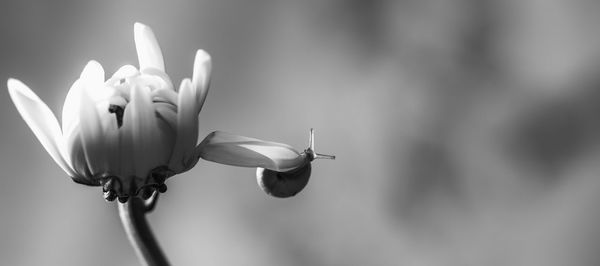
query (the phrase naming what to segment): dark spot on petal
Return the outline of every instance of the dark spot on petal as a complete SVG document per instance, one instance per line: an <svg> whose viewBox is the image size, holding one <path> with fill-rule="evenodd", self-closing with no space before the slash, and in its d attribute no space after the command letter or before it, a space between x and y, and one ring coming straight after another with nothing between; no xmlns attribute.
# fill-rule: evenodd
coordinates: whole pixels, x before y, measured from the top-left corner
<svg viewBox="0 0 600 266"><path fill-rule="evenodd" d="M110 104L108 109L109 113L114 113L117 121L117 124L119 128L121 127L123 123L124 107L117 105Z"/></svg>

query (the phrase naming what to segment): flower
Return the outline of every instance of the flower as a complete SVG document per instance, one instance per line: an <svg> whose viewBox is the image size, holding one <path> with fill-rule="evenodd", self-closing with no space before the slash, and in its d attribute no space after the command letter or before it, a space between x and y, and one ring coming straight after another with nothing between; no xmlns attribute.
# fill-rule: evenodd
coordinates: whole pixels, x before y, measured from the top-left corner
<svg viewBox="0 0 600 266"><path fill-rule="evenodd" d="M62 112L62 128L46 104L22 82L11 78L7 83L9 93L18 111L51 157L75 182L92 186L103 186L105 199L111 201L118 197L122 203L132 196L148 197L155 191L163 192L167 189L164 183L167 178L191 169L200 158L229 165L266 168L275 171L286 171L303 166L311 156L296 151L288 145L244 137L221 132L213 132L197 145L198 125L197 117L203 105L209 88L211 68L211 57L204 50L198 50L195 56L192 78L183 79L177 91L166 73L161 50L152 29L140 23L134 23L134 37L140 69L130 65L123 66L105 81L104 70L99 63L92 60L84 68L79 79L74 82L66 97Z"/></svg>
<svg viewBox="0 0 600 266"><path fill-rule="evenodd" d="M126 200L128 196L136 195L145 187L154 187L165 190L164 180L172 175L189 170L196 163L191 156L197 141L198 125L197 118L208 91L211 68L211 58L204 50L197 50L192 78L184 79L181 83L179 90L175 90L169 77L166 73L162 53L152 29L137 22L134 26L134 36L139 62L139 69L129 64L118 69L111 78L105 80L103 67L97 61L90 61L83 70L79 79L73 84L66 97L62 114L62 129L46 104L23 83L15 79L9 79L7 83L10 95L20 113L44 147L60 167L76 182L93 186L104 185L108 199L120 198Z"/></svg>

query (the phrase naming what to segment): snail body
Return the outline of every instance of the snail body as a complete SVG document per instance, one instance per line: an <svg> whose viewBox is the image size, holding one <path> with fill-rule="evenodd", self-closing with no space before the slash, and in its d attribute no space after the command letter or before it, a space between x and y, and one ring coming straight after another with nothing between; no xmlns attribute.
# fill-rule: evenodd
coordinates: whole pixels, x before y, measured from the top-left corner
<svg viewBox="0 0 600 266"><path fill-rule="evenodd" d="M206 160L229 165L257 168L256 175L258 186L269 195L280 198L287 198L295 195L305 188L310 177L312 168L311 164L314 159L335 159L335 156L316 153L314 147L314 130L310 129L309 146L304 152L299 152L290 146L285 144L260 140L218 131L211 133L200 143L196 152L198 156Z"/></svg>
<svg viewBox="0 0 600 266"><path fill-rule="evenodd" d="M277 171L259 167L256 172L258 185L263 191L269 195L280 198L285 198L294 196L305 188L310 178L312 168L311 165L312 161L316 159L335 159L335 156L319 154L314 151L314 130L311 128L309 138L309 147L298 157L302 158L303 163L296 168L288 171Z"/></svg>

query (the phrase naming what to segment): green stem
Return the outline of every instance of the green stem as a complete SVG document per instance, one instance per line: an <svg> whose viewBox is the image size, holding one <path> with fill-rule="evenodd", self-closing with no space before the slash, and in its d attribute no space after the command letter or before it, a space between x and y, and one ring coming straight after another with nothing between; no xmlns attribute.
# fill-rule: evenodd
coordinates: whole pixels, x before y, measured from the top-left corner
<svg viewBox="0 0 600 266"><path fill-rule="evenodd" d="M132 197L125 203L118 203L119 216L129 240L135 250L138 257L143 265L154 266L165 266L170 265L153 235L151 230L145 218L145 214L150 211L151 211L154 206L155 202L158 198L158 192L155 192L149 200L145 201L137 197Z"/></svg>

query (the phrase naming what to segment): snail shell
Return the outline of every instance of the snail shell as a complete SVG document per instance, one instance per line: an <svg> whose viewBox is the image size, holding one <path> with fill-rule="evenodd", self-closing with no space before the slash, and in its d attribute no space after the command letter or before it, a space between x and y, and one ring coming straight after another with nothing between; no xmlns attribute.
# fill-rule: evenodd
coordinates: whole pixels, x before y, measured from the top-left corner
<svg viewBox="0 0 600 266"><path fill-rule="evenodd" d="M308 162L301 167L285 172L280 172L258 167L256 173L258 185L263 191L272 196L280 198L285 198L294 196L302 190L304 189L308 182L311 174L311 164Z"/></svg>

